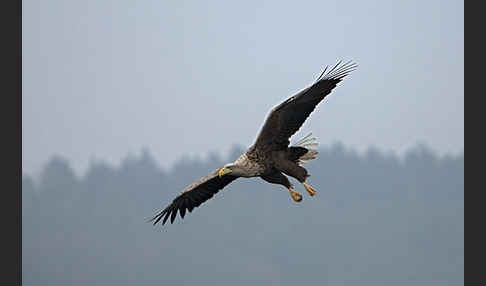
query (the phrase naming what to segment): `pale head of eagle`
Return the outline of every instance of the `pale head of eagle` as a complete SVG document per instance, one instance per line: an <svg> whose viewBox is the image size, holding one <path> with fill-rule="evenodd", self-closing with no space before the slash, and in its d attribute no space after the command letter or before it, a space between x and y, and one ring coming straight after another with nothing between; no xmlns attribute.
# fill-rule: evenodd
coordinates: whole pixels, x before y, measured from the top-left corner
<svg viewBox="0 0 486 286"><path fill-rule="evenodd" d="M260 175L262 170L261 166L254 162L248 159L246 153L240 156L235 162L229 163L219 170L218 174L220 178L221 177L227 174L230 174L237 177L255 177Z"/></svg>
<svg viewBox="0 0 486 286"><path fill-rule="evenodd" d="M229 163L224 166L224 167L220 169L218 173L219 177L221 177L227 174L231 174L231 175L239 177L243 177L245 174L245 170L238 165L234 163Z"/></svg>

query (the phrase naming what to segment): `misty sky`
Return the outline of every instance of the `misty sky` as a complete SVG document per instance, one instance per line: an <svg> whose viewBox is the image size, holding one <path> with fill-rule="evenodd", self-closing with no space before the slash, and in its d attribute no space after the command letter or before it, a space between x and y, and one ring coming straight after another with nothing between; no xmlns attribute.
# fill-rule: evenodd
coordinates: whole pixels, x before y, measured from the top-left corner
<svg viewBox="0 0 486 286"><path fill-rule="evenodd" d="M313 82L325 66L335 64L339 59L356 61L359 67L336 88L317 108L296 136L301 137L311 130L323 146L339 141L362 152L371 146L400 153L422 142L440 153L459 153L464 151L464 1L295 1L288 3L277 1L246 1L242 2L210 1L101 1L23 0L22 5L22 137L23 171L32 174L38 172L51 155L58 154L68 158L77 172L85 171L91 160L100 159L116 165L129 153L139 153L142 148L147 147L162 166L166 167L182 156L205 155L212 151L226 154L234 144L250 146L270 109Z"/></svg>

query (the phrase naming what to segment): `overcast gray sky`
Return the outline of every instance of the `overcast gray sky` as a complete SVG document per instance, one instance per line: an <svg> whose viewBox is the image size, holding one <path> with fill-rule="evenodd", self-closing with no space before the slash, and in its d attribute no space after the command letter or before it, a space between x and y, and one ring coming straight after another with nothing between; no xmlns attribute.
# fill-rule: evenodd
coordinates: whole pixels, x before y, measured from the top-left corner
<svg viewBox="0 0 486 286"><path fill-rule="evenodd" d="M116 166L129 153L139 153L143 147L148 148L163 168L185 154L205 156L210 150L225 155L234 144L251 145L270 109L313 82L324 67L336 63L339 59L356 61L360 67L343 81L307 120L297 137L311 131L323 146L339 141L361 152L372 146L401 154L421 141L440 153L461 153L464 149L464 1L304 1L247 1L230 3L225 1L106 1L24 0L22 20L22 133L23 171L32 174L38 172L51 155L58 154L68 158L77 172L84 172L92 159L102 159Z"/></svg>

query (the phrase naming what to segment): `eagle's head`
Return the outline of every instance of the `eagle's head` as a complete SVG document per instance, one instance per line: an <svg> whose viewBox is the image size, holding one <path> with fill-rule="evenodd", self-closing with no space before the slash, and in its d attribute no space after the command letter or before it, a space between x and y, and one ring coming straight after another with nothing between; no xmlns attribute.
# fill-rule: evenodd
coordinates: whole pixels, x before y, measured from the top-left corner
<svg viewBox="0 0 486 286"><path fill-rule="evenodd" d="M246 175L246 171L239 165L233 162L234 163L229 163L220 169L218 173L219 177L221 177L225 175L230 174L233 176L238 176L236 177L244 176Z"/></svg>

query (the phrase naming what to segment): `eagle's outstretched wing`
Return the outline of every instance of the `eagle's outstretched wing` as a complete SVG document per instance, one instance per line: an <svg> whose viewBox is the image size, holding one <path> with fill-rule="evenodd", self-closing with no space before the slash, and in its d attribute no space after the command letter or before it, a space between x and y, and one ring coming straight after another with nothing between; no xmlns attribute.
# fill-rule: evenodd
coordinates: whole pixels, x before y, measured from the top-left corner
<svg viewBox="0 0 486 286"><path fill-rule="evenodd" d="M197 207L214 196L217 192L236 179L237 177L230 175L229 174L221 177L218 176L219 168L208 175L202 178L190 185L177 197L173 200L171 204L151 219L154 225L163 218L162 223L164 225L170 215L170 220L172 224L179 210L180 218L184 218L187 209L190 213L196 207Z"/></svg>
<svg viewBox="0 0 486 286"><path fill-rule="evenodd" d="M274 108L268 116L255 142L254 147L263 151L282 150L286 149L289 144L290 137L299 129L310 114L315 108L336 86L341 80L358 66L351 61L341 65L341 60L333 68L327 70L327 66L313 85L301 91Z"/></svg>

